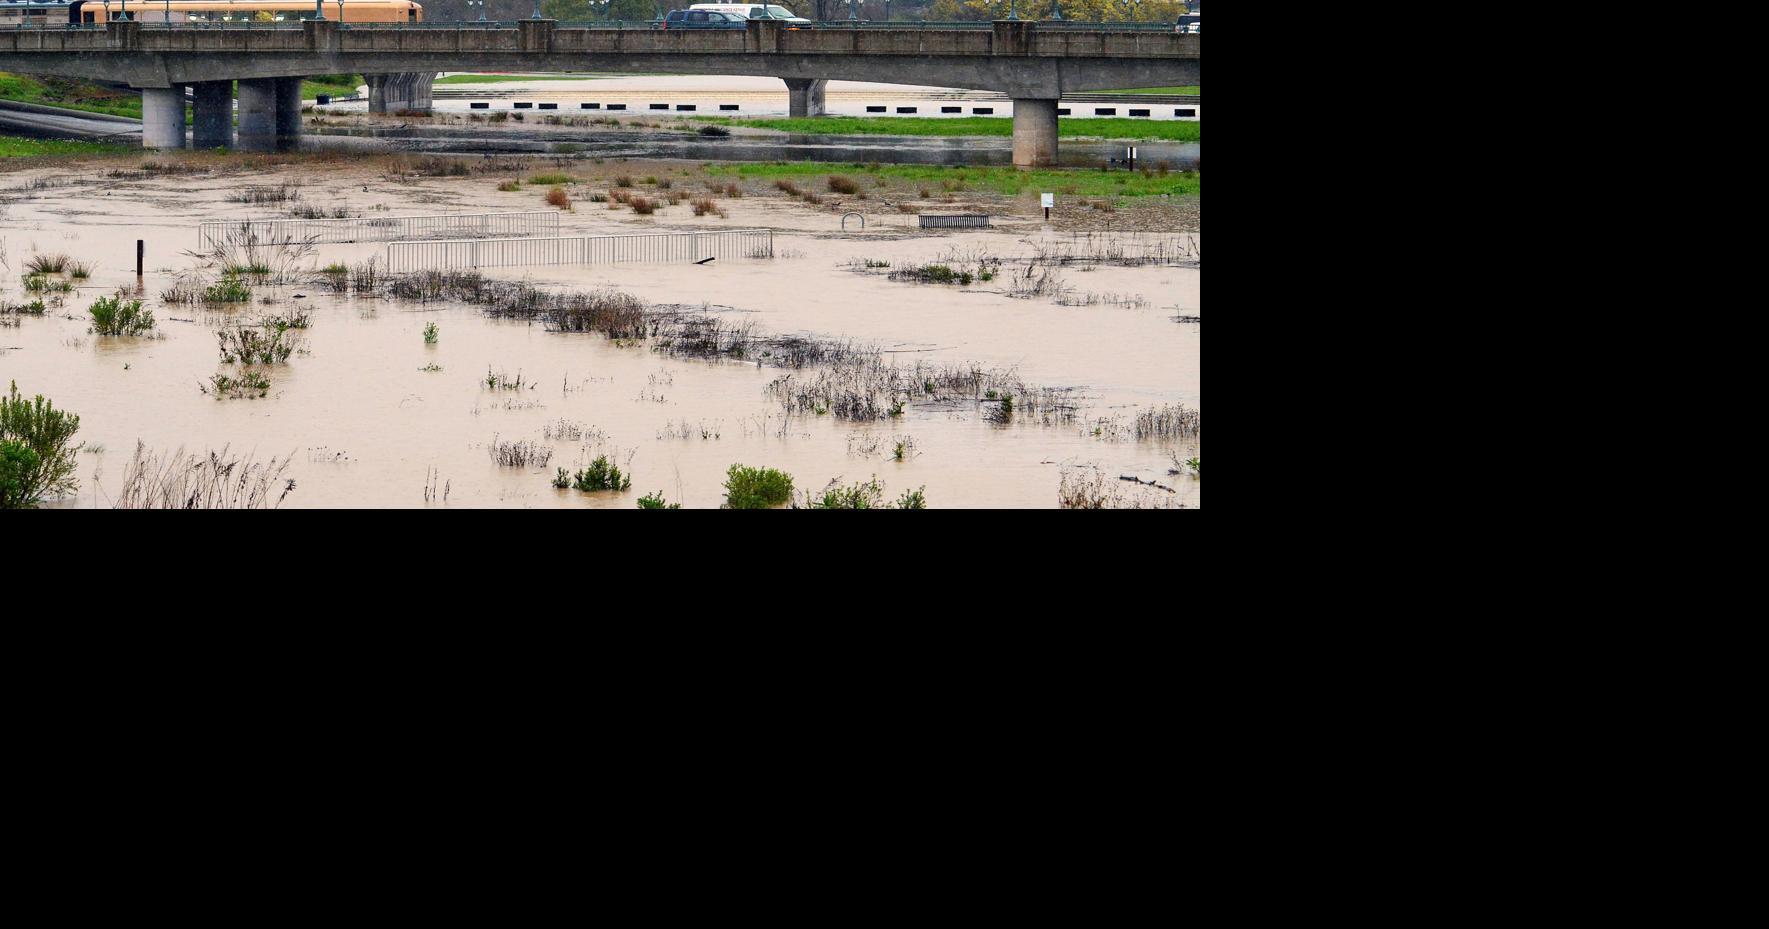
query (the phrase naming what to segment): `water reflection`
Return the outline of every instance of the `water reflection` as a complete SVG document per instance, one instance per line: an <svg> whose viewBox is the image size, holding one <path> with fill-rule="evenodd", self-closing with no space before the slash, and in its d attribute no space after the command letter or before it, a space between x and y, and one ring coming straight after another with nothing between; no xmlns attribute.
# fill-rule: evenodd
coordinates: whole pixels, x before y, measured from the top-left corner
<svg viewBox="0 0 1769 929"><path fill-rule="evenodd" d="M1007 138L823 135L735 136L720 138L649 132L608 132L571 138L549 133L501 133L494 135L468 129L413 127L387 130L320 130L327 135L371 136L392 141L402 150L444 154L516 153L568 153L607 158L672 158L711 161L801 161L941 165L1012 165L1012 142ZM1069 167L1094 167L1125 156L1126 142L1064 140L1059 147L1059 164ZM1188 167L1201 159L1201 143L1137 142L1138 160L1153 165L1164 161L1174 168Z"/></svg>

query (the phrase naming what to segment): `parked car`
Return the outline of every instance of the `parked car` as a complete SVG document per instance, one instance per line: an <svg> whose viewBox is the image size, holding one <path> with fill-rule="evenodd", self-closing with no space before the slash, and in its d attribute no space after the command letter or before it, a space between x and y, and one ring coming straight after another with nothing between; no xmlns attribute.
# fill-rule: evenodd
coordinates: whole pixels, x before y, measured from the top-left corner
<svg viewBox="0 0 1769 929"><path fill-rule="evenodd" d="M769 19L782 21L796 25L809 23L811 21L798 16L783 6L768 4L731 4L702 3L690 5L690 10L706 10L730 13L752 19Z"/></svg>
<svg viewBox="0 0 1769 929"><path fill-rule="evenodd" d="M747 29L747 18L724 12L692 10L670 10L663 22L663 28L667 30L680 29Z"/></svg>

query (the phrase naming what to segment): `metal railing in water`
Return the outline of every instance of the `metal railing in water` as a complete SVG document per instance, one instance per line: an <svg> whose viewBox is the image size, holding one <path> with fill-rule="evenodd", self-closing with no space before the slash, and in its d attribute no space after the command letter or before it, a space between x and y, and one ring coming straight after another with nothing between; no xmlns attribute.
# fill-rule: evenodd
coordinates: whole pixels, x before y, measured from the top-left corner
<svg viewBox="0 0 1769 929"><path fill-rule="evenodd" d="M319 244L384 241L442 235L514 236L557 235L560 213L552 210L496 213L477 213L368 217L341 219L294 219L205 222L199 225L199 241L203 247L212 247L234 236L253 239L262 244L309 242Z"/></svg>
<svg viewBox="0 0 1769 929"><path fill-rule="evenodd" d="M588 264L623 262L695 262L711 258L773 257L772 230L737 230L725 231L534 238L442 240L388 243L387 265L390 272L399 273L424 270L446 270L533 265Z"/></svg>

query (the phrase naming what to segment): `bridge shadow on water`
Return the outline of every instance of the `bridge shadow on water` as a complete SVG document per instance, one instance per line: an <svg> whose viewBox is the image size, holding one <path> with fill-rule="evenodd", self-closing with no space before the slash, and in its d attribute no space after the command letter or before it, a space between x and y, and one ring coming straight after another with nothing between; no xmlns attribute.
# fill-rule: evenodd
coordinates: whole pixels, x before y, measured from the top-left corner
<svg viewBox="0 0 1769 929"><path fill-rule="evenodd" d="M314 136L372 136L397 150L441 154L570 154L606 158L658 158L709 161L800 161L971 166L1012 164L1012 144L1009 138L834 135L735 136L715 138L656 132L609 132L564 139L554 134L503 131L495 134L465 129L409 127L401 129L349 130L330 129L310 130ZM1200 160L1202 143L1144 142L1137 143L1063 140L1059 147L1059 163L1066 167L1097 167L1124 157L1126 145L1135 144L1139 162L1152 166L1164 161L1177 170Z"/></svg>

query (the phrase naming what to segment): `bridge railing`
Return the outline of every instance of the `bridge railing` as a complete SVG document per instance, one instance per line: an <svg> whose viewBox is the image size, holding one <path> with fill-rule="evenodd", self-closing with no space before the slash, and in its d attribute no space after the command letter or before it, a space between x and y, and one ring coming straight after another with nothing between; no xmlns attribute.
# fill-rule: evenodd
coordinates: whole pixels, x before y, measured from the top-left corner
<svg viewBox="0 0 1769 929"><path fill-rule="evenodd" d="M334 25L341 30L409 30L442 29L462 30L473 29L497 29L510 30L519 28L518 21L486 21L435 22L429 21L414 23L339 23Z"/></svg>
<svg viewBox="0 0 1769 929"><path fill-rule="evenodd" d="M928 30L992 30L993 23L986 21L851 21L833 20L788 26L788 30ZM142 31L302 31L304 20L271 22L138 22ZM427 21L415 23L367 23L333 22L334 27L343 30L395 31L437 29L519 29L519 21ZM1133 31L1154 32L1175 31L1173 22L1111 22L1107 23L1045 20L1030 21L1037 29L1092 32ZM591 21L558 21L555 28L626 30L654 30L663 28L660 20L617 21L595 20ZM0 24L0 31L65 32L71 31L104 32L109 24L29 23ZM666 30L689 32L714 32L722 30Z"/></svg>
<svg viewBox="0 0 1769 929"><path fill-rule="evenodd" d="M857 21L831 20L795 25L787 28L812 29L966 29L992 30L995 24L990 21ZM1038 30L1059 29L1091 31L1173 31L1174 22L1083 22L1071 20L1026 20L1021 21L1033 24Z"/></svg>

